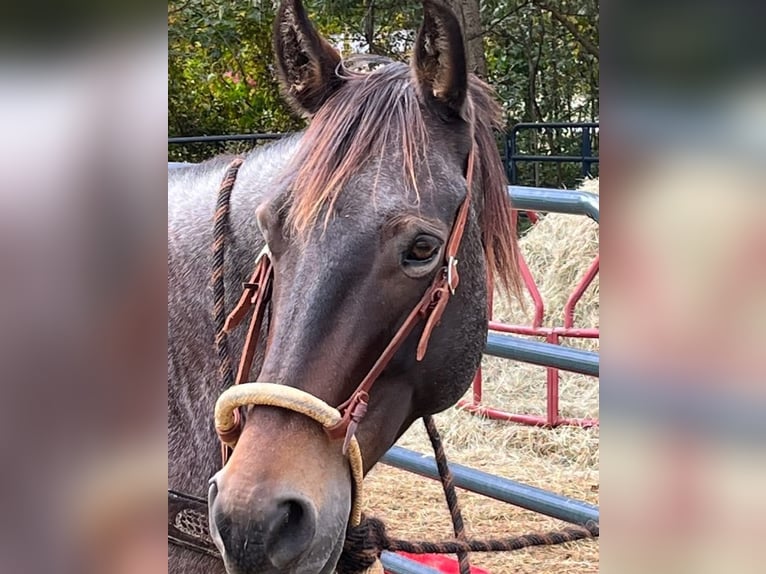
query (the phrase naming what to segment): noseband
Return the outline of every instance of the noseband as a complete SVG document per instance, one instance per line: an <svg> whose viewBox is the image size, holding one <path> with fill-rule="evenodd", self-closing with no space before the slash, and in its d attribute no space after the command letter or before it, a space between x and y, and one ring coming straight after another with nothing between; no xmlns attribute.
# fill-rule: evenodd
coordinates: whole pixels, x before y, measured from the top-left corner
<svg viewBox="0 0 766 574"><path fill-rule="evenodd" d="M235 447L243 426L238 407L250 405L274 406L298 412L320 423L333 441L343 439L342 453L349 457L355 489L351 520L352 525L357 525L361 517L362 458L355 434L367 411L370 391L388 364L413 330L423 320L425 324L416 350L416 358L419 362L424 358L433 329L440 321L450 297L454 294L459 282L457 254L464 234L470 208L474 162L473 146L468 157L466 178L467 190L456 215L444 253L444 263L419 301L411 311L367 374L349 398L336 408L302 390L282 385L258 382L246 383L250 373L266 306L271 297L274 272L270 251L267 246L260 252L251 278L244 286L243 292L237 304L225 321L224 330L229 332L240 324L249 311L253 310L234 385L223 392L216 403L215 416L215 427L222 444L223 464L227 461L229 450Z"/></svg>

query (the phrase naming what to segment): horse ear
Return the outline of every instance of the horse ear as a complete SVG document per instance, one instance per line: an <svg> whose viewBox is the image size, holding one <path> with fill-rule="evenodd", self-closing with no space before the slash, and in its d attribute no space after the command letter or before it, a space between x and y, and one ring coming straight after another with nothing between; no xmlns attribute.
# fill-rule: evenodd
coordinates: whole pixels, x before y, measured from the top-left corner
<svg viewBox="0 0 766 574"><path fill-rule="evenodd" d="M298 110L312 116L340 86L344 81L335 73L341 60L339 53L316 31L307 16L301 0L283 0L280 4L274 28L274 45L279 75L282 86L288 97Z"/></svg>
<svg viewBox="0 0 766 574"><path fill-rule="evenodd" d="M449 7L435 0L423 0L424 18L416 39L411 64L423 99L448 117L462 117L466 101L468 78L465 52L462 33L458 19Z"/></svg>

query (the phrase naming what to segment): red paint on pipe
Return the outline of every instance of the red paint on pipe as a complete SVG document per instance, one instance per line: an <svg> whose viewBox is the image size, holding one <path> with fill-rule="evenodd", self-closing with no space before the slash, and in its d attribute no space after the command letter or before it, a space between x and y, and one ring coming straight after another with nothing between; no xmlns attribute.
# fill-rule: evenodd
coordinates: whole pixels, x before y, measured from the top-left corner
<svg viewBox="0 0 766 574"><path fill-rule="evenodd" d="M572 328L574 321L574 309L576 305L580 300L585 292L592 283L599 271L600 257L597 255L580 281L574 291L570 296L567 301L564 308L564 328Z"/></svg>
<svg viewBox="0 0 766 574"><path fill-rule="evenodd" d="M492 320L493 312L493 296L494 292L491 277L488 277L488 304L489 330L504 333L544 338L550 344L561 344L561 338L582 338L597 339L601 336L598 328L574 328L574 317L575 307L594 280L599 271L600 260L598 254L594 259L568 298L564 308L563 326L543 326L545 311L544 302L534 279L523 255L519 253L518 262L521 276L534 304L534 314L532 325L510 325ZM580 418L561 418L559 411L559 391L560 377L559 370L552 367L546 367L546 416L523 414L516 414L482 405L483 382L481 368L477 371L472 384L472 400L462 400L457 405L472 414L494 419L535 426L552 427L567 425L583 427L591 427L600 425L598 419Z"/></svg>
<svg viewBox="0 0 766 574"><path fill-rule="evenodd" d="M509 412L482 405L476 405L468 401L459 401L458 407L473 415L479 416L491 419L528 425L530 426L549 427L547 416L509 413ZM559 417L555 426L560 426L564 425L588 428L599 426L599 420L588 418L573 418Z"/></svg>

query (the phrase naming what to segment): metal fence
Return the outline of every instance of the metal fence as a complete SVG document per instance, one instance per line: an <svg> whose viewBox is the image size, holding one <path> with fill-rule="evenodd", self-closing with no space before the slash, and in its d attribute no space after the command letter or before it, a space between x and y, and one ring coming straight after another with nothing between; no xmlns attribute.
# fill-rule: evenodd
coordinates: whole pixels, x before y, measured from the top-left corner
<svg viewBox="0 0 766 574"><path fill-rule="evenodd" d="M561 164L580 164L580 177L594 176L594 165L599 163L597 139L599 124L595 122L560 122L532 123L522 122L513 126L503 139L502 146L502 156L508 180L511 185L523 183L539 184L524 175L519 165L552 163ZM561 134L568 130L580 132L578 153L573 155L561 155L539 154L526 151L520 136L527 132L538 132L547 130ZM265 133L261 134L245 134L169 137L168 145L185 145L206 144L219 153L227 149L221 145L233 142L249 142L258 143L275 140L292 134L286 133ZM559 178L554 181L550 181L549 185L562 185L563 181Z"/></svg>
<svg viewBox="0 0 766 574"><path fill-rule="evenodd" d="M561 520L577 524L584 524L590 521L599 522L599 507L587 503L458 464L450 464L456 486L482 495ZM564 370L598 377L600 366L599 353L570 348L557 344L536 341L489 330L485 354L543 366L548 369ZM531 210L585 215L598 222L600 218L598 196L582 192L512 187L508 190L516 207ZM438 472L434 458L395 445L380 459L384 463L438 481ZM523 420L532 415L512 415L504 420L522 419L517 422L544 424L554 421L556 425L574 422L558 418L558 377L555 382L555 411L534 420ZM474 394L473 411L487 415L497 411L481 404L481 389L477 388L474 380ZM412 569L393 564L389 568L384 561L387 571L398 574L425 574L428 570ZM578 333L551 331L556 337L571 336ZM548 375L549 393L548 407L551 407L551 383L553 379ZM491 322L490 328L510 328L514 327ZM571 296L572 309L577 299ZM586 427L589 421L578 421ZM525 333L540 336L537 332ZM481 385L480 374L477 378Z"/></svg>
<svg viewBox="0 0 766 574"><path fill-rule="evenodd" d="M586 427L598 425L598 419L561 417L559 405L560 369L598 377L598 354L562 346L562 341L568 338L600 338L599 328L592 326L577 327L574 323L575 308L586 291L593 283L599 271L600 257L595 256L572 289L564 307L560 323L552 325L543 325L545 314L545 303L524 257L520 253L519 266L524 284L535 306L531 325L511 325L490 320L487 350L488 354L543 366L546 370L546 399L545 416L511 412L484 404L481 368L474 379L472 398L458 403L469 412L494 419L539 426L573 425ZM596 222L600 220L598 195L587 192L513 186L509 186L509 192L514 208L527 210L532 214L539 211L572 214L587 216ZM529 336L543 338L545 342L511 337L507 334Z"/></svg>
<svg viewBox="0 0 766 574"><path fill-rule="evenodd" d="M540 182L521 172L519 164L530 164L535 165L551 163L556 164L580 164L580 177L584 178L594 175L594 164L599 164L598 149L598 134L599 124L595 122L546 122L532 123L522 122L513 126L504 139L503 159L509 183L513 185L524 183L540 186ZM520 136L526 132L536 137L543 131L555 132L560 140L565 131L579 131L578 145L579 149L577 154L562 155L540 154L536 152L538 146L527 140L525 147L520 140ZM541 183L550 185L561 185L565 183L560 176L557 180L553 180ZM523 151L531 147L534 151ZM563 147L569 147L565 143Z"/></svg>

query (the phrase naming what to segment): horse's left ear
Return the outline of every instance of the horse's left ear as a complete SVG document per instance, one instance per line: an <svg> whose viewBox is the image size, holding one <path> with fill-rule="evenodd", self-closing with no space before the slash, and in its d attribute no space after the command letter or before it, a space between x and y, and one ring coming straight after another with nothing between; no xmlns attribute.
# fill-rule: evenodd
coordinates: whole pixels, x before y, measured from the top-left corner
<svg viewBox="0 0 766 574"><path fill-rule="evenodd" d="M423 0L424 18L416 39L411 63L421 95L427 104L434 106L444 117L463 117L468 85L467 66L463 38L459 22L452 10L437 0Z"/></svg>
<svg viewBox="0 0 766 574"><path fill-rule="evenodd" d="M337 74L337 68L341 60L339 53L316 31L307 16L301 0L282 0L278 12L274 27L274 47L281 84L291 102L302 112L312 116L336 90L342 85L343 81Z"/></svg>

